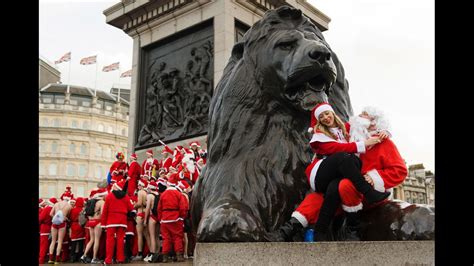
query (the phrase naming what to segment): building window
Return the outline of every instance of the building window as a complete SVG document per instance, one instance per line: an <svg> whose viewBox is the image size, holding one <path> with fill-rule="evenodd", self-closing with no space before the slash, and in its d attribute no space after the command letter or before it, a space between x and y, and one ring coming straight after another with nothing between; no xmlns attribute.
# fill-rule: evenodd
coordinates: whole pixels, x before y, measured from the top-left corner
<svg viewBox="0 0 474 266"><path fill-rule="evenodd" d="M59 118L55 118L53 122L54 127L60 127L60 119Z"/></svg>
<svg viewBox="0 0 474 266"><path fill-rule="evenodd" d="M101 146L97 146L96 153L96 157L102 157L102 147Z"/></svg>
<svg viewBox="0 0 474 266"><path fill-rule="evenodd" d="M78 128L78 124L77 120L72 120L72 128Z"/></svg>
<svg viewBox="0 0 474 266"><path fill-rule="evenodd" d="M91 102L87 101L83 101L82 104L82 106L86 107L90 107L91 106Z"/></svg>
<svg viewBox="0 0 474 266"><path fill-rule="evenodd" d="M39 148L40 152L46 152L46 143L42 142L41 144L40 142Z"/></svg>
<svg viewBox="0 0 474 266"><path fill-rule="evenodd" d="M74 154L75 152L75 150L76 148L74 143L71 143L69 146L69 153Z"/></svg>
<svg viewBox="0 0 474 266"><path fill-rule="evenodd" d="M103 124L99 124L98 127L98 131L103 132L104 130L104 125Z"/></svg>
<svg viewBox="0 0 474 266"><path fill-rule="evenodd" d="M81 177L85 177L87 173L87 170L85 165L80 165L79 168L79 176Z"/></svg>
<svg viewBox="0 0 474 266"><path fill-rule="evenodd" d="M78 101L76 100L72 100L71 98L70 103L72 105L77 105L78 103Z"/></svg>
<svg viewBox="0 0 474 266"><path fill-rule="evenodd" d="M113 130L112 126L108 126L108 128L107 132L111 134L113 134Z"/></svg>
<svg viewBox="0 0 474 266"><path fill-rule="evenodd" d="M95 177L98 178L102 178L104 176L103 171L103 167L101 166L97 166L96 169Z"/></svg>
<svg viewBox="0 0 474 266"><path fill-rule="evenodd" d="M41 125L45 127L49 126L48 125L48 119L47 118L43 118L41 122Z"/></svg>
<svg viewBox="0 0 474 266"><path fill-rule="evenodd" d="M80 151L81 151L81 155L86 155L87 153L87 148L85 144L81 144Z"/></svg>
<svg viewBox="0 0 474 266"><path fill-rule="evenodd" d="M45 175L46 171L45 166L43 163L40 163L39 166L39 174L41 175Z"/></svg>
<svg viewBox="0 0 474 266"><path fill-rule="evenodd" d="M55 195L55 188L54 184L49 184L48 187L48 197L55 197L58 195Z"/></svg>
<svg viewBox="0 0 474 266"><path fill-rule="evenodd" d="M51 163L49 166L48 171L48 175L55 176L57 175L57 165L55 163Z"/></svg>
<svg viewBox="0 0 474 266"><path fill-rule="evenodd" d="M57 153L58 151L58 144L57 142L53 142L51 145L51 149L52 153Z"/></svg>
<svg viewBox="0 0 474 266"><path fill-rule="evenodd" d="M67 176L74 176L76 171L75 166L72 164L68 164L67 167Z"/></svg>
<svg viewBox="0 0 474 266"><path fill-rule="evenodd" d="M111 154L111 149L107 147L105 150L105 155L104 153L105 158L110 159L112 155Z"/></svg>
<svg viewBox="0 0 474 266"><path fill-rule="evenodd" d="M82 124L82 129L87 130L89 129L89 123L86 121L85 120Z"/></svg>
<svg viewBox="0 0 474 266"><path fill-rule="evenodd" d="M82 185L78 185L77 188L77 192L76 192L78 196L83 197L84 197L84 186Z"/></svg>
<svg viewBox="0 0 474 266"><path fill-rule="evenodd" d="M42 102L45 103L52 103L52 98L49 98L43 97Z"/></svg>
<svg viewBox="0 0 474 266"><path fill-rule="evenodd" d="M121 131L123 136L126 136L126 131L124 127L122 130L123 131Z"/></svg>

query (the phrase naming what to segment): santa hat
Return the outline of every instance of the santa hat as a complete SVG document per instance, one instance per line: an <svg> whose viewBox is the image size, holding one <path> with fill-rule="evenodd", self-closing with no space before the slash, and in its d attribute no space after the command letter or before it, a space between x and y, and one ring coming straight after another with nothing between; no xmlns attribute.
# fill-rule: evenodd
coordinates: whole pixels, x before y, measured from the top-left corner
<svg viewBox="0 0 474 266"><path fill-rule="evenodd" d="M92 189L90 193L89 198L94 198L94 195L98 192L98 188L93 188L95 189Z"/></svg>
<svg viewBox="0 0 474 266"><path fill-rule="evenodd" d="M76 203L76 200L73 198L69 200L69 203Z"/></svg>
<svg viewBox="0 0 474 266"><path fill-rule="evenodd" d="M199 147L200 149L201 146L199 142L198 141L194 141L189 144L190 147L195 146Z"/></svg>
<svg viewBox="0 0 474 266"><path fill-rule="evenodd" d="M189 183L185 181L180 181L179 180L178 185L177 187L181 189L183 191L184 191L190 187Z"/></svg>
<svg viewBox="0 0 474 266"><path fill-rule="evenodd" d="M146 154L149 155L153 155L153 151L154 150L150 149L146 151Z"/></svg>
<svg viewBox="0 0 474 266"><path fill-rule="evenodd" d="M114 183L113 186L115 189L122 191L124 188L126 180L121 180L121 181Z"/></svg>
<svg viewBox="0 0 474 266"><path fill-rule="evenodd" d="M165 173L166 175L167 172L165 168L160 168L158 172L159 174L159 175L163 173Z"/></svg>
<svg viewBox="0 0 474 266"><path fill-rule="evenodd" d="M93 198L97 198L102 197L107 195L108 193L106 188L99 188L93 196Z"/></svg>
<svg viewBox="0 0 474 266"><path fill-rule="evenodd" d="M173 151L168 147L170 146L165 145L162 151L162 154L166 153L173 154Z"/></svg>
<svg viewBox="0 0 474 266"><path fill-rule="evenodd" d="M197 163L201 162L205 162L204 161L201 157L197 162Z"/></svg>
<svg viewBox="0 0 474 266"><path fill-rule="evenodd" d="M315 106L311 111L311 116L310 127L308 128L308 132L311 133L313 132L314 128L314 127L317 123L317 119L318 119L320 114L328 110L334 112L333 108L329 105L329 103L324 102Z"/></svg>
<svg viewBox="0 0 474 266"><path fill-rule="evenodd" d="M71 191L71 186L66 186L66 191L72 192Z"/></svg>
<svg viewBox="0 0 474 266"><path fill-rule="evenodd" d="M148 184L148 182L144 179L140 179L138 183L138 185L139 185L146 188Z"/></svg>
<svg viewBox="0 0 474 266"><path fill-rule="evenodd" d="M156 191L158 187L157 183L155 181L151 181L150 183L149 181L147 188L151 190Z"/></svg>
<svg viewBox="0 0 474 266"><path fill-rule="evenodd" d="M177 173L174 173L170 175L168 179L168 185L171 185L176 186L178 183L179 177Z"/></svg>
<svg viewBox="0 0 474 266"><path fill-rule="evenodd" d="M42 198L39 198L39 207L44 206L46 203Z"/></svg>
<svg viewBox="0 0 474 266"><path fill-rule="evenodd" d="M54 197L52 197L48 199L48 203L52 205L56 204L57 203L57 199Z"/></svg>
<svg viewBox="0 0 474 266"><path fill-rule="evenodd" d="M136 160L137 159L137 155L134 153L133 152L130 156L131 159Z"/></svg>

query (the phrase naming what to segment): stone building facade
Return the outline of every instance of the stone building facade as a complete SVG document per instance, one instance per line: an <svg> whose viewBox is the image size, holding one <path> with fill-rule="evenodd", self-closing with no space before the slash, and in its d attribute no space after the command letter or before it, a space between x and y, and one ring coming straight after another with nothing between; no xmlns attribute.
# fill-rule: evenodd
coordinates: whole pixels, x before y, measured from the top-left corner
<svg viewBox="0 0 474 266"><path fill-rule="evenodd" d="M43 198L54 196L59 197L64 191L66 186L70 185L75 196L88 196L89 191L106 178L111 163L115 160L114 156L116 152L121 151L127 155L128 123L128 116L129 102L123 99L119 103L116 96L102 91L95 93L90 88L60 84L48 84L40 90L39 101L39 196Z"/></svg>
<svg viewBox="0 0 474 266"><path fill-rule="evenodd" d="M426 171L423 164L408 165L408 175L404 182L395 188L394 189L394 198L402 200L407 202L412 203L426 204L434 206L435 204L435 181L434 174L430 171Z"/></svg>

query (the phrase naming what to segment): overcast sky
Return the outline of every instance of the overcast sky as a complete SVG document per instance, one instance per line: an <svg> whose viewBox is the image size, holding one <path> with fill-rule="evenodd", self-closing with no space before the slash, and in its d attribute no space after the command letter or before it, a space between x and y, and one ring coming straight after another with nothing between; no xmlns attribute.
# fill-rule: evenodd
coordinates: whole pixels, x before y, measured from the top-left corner
<svg viewBox="0 0 474 266"><path fill-rule="evenodd" d="M426 169L434 171L434 0L393 0L387 1L371 0L308 0L332 19L329 25L329 30L323 33L327 41L336 53L344 66L354 112L358 113L365 105L372 105L383 109L390 118L394 140L403 158L410 164L423 163ZM105 23L105 17L101 12L119 1L106 1L40 0L39 9L39 54L52 63L67 52L72 51L71 65L67 62L58 65L63 83L69 83L94 88L96 83L96 65L98 68L97 89L108 91L114 83L130 87L131 78L119 78L119 74L130 69L132 60L132 39L122 31ZM98 54L98 64L85 66L79 64L79 59ZM102 72L102 67L120 61L120 71ZM71 68L69 77L69 64Z"/></svg>

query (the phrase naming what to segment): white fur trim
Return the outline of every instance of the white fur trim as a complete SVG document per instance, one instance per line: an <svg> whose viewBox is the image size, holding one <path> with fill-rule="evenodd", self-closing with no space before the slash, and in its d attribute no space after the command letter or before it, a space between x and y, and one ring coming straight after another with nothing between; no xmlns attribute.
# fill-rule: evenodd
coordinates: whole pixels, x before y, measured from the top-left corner
<svg viewBox="0 0 474 266"><path fill-rule="evenodd" d="M114 227L123 227L127 228L127 225L123 224L111 224L104 226L105 228Z"/></svg>
<svg viewBox="0 0 474 266"><path fill-rule="evenodd" d="M336 140L329 137L322 133L316 132L318 133L314 133L312 138L310 142L310 143L315 142L335 142Z"/></svg>
<svg viewBox="0 0 474 266"><path fill-rule="evenodd" d="M306 228L308 225L308 221L300 212L296 211L294 211L291 216L292 217L293 217L299 221L303 226L303 228Z"/></svg>
<svg viewBox="0 0 474 266"><path fill-rule="evenodd" d="M333 108L328 104L324 104L320 105L314 112L314 116L315 114L316 119L319 119L319 115L323 112L328 111L328 110L334 112Z"/></svg>
<svg viewBox="0 0 474 266"><path fill-rule="evenodd" d="M363 207L362 201L361 203L357 204L359 205L354 206L350 206L342 205L343 210L347 212L356 212L362 209Z"/></svg>
<svg viewBox="0 0 474 266"><path fill-rule="evenodd" d="M382 192L385 192L384 181L376 169L373 169L367 172L367 174L371 177L374 183L374 186L375 190Z"/></svg>
<svg viewBox="0 0 474 266"><path fill-rule="evenodd" d="M324 159L321 159L315 164L311 171L310 176L310 186L313 191L315 191L315 179L317 172L318 169L320 165Z"/></svg>
<svg viewBox="0 0 474 266"><path fill-rule="evenodd" d="M93 194L95 195L91 198L95 199L102 196L106 196L108 193L109 192L105 191L101 193L99 193Z"/></svg>
<svg viewBox="0 0 474 266"><path fill-rule="evenodd" d="M307 131L309 132L307 133L313 133L314 129L311 127L309 127Z"/></svg>
<svg viewBox="0 0 474 266"><path fill-rule="evenodd" d="M49 236L50 233L40 233L40 236Z"/></svg>
<svg viewBox="0 0 474 266"><path fill-rule="evenodd" d="M366 151L365 145L364 141L360 141L356 142L357 149L357 153L365 153Z"/></svg>
<svg viewBox="0 0 474 266"><path fill-rule="evenodd" d="M134 232L126 232L125 235L135 235Z"/></svg>
<svg viewBox="0 0 474 266"><path fill-rule="evenodd" d="M81 238L79 238L71 239L71 241L85 240L85 237Z"/></svg>
<svg viewBox="0 0 474 266"><path fill-rule="evenodd" d="M160 223L169 223L176 222L181 220L185 220L184 219L180 217L175 220L161 220Z"/></svg>

